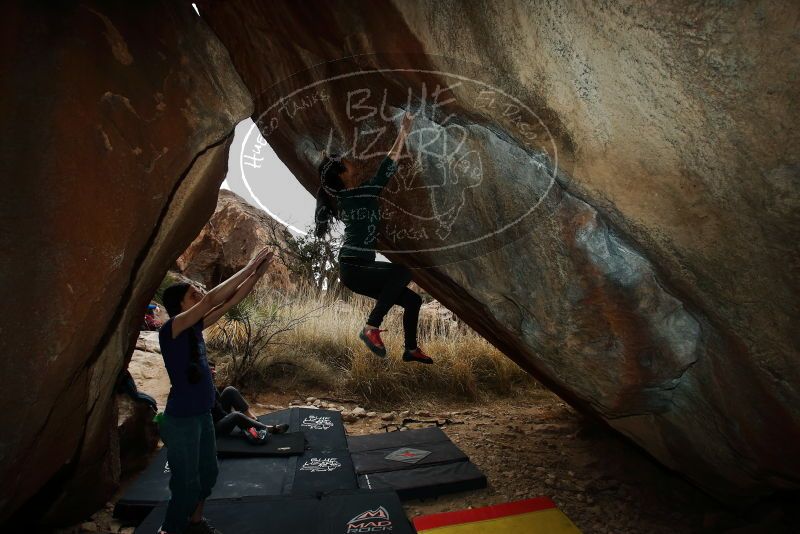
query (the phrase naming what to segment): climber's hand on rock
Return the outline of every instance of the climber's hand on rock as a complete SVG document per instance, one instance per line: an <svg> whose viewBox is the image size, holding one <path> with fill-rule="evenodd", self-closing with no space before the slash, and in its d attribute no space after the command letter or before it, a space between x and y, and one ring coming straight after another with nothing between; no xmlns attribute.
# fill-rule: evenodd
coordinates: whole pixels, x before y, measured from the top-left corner
<svg viewBox="0 0 800 534"><path fill-rule="evenodd" d="M407 110L404 114L401 124L401 131L407 133L410 131L414 118Z"/></svg>

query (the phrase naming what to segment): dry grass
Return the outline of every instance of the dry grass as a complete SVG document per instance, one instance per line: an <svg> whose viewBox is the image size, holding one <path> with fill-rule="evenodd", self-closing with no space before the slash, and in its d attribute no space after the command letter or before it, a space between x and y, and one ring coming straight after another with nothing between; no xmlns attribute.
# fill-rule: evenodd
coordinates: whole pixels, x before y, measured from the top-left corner
<svg viewBox="0 0 800 534"><path fill-rule="evenodd" d="M299 324L277 336L256 360L248 386L255 390L277 382L285 387L300 386L322 387L342 394L355 395L375 401L405 400L418 397L476 398L482 395L511 395L526 389L538 387L534 379L468 327L436 314L422 314L420 321L419 343L435 360L434 365L406 363L401 360L403 345L401 317L403 309L393 308L381 327L389 331L382 334L389 355L384 359L377 357L368 351L357 336L374 301L355 295L347 302L318 299L312 290L296 292L286 298L273 290L258 289L249 304L252 309L279 309L284 321L305 317ZM220 349L221 327L212 328L205 333L209 349ZM241 339L236 321L232 321L226 326L230 338ZM231 356L218 354L218 360L223 362ZM229 346L228 351L239 349Z"/></svg>

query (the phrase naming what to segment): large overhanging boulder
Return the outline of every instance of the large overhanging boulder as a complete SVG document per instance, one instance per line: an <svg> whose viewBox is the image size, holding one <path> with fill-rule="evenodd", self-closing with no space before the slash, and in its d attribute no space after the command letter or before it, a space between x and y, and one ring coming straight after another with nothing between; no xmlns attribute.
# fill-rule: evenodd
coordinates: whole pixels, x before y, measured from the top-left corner
<svg viewBox="0 0 800 534"><path fill-rule="evenodd" d="M25 522L42 521L56 523L81 519L107 500L119 476L116 414L113 399L114 383L135 343L144 309L167 269L198 232L214 210L219 185L224 178L234 125L252 113L252 103L224 48L189 5L170 1L109 5L105 2L55 3L22 1L3 6L0 105L3 116L0 211L0 290L5 306L0 333L0 412L0 523L33 496Z"/></svg>
<svg viewBox="0 0 800 534"><path fill-rule="evenodd" d="M388 218L379 235L388 257L417 267L415 281L578 409L597 414L663 462L721 497L752 496L800 486L800 366L797 362L798 183L800 45L796 37L800 5L788 1L759 6L621 2L314 2L238 0L198 3L201 13L230 52L235 65L253 95L260 132L307 189L315 193L321 149L344 151L371 173L390 143L403 108L419 112L424 94L428 105L414 123L419 133L409 140L413 153L424 154L415 167L406 159L382 202ZM243 150L242 172L256 161L264 139L253 134Z"/></svg>

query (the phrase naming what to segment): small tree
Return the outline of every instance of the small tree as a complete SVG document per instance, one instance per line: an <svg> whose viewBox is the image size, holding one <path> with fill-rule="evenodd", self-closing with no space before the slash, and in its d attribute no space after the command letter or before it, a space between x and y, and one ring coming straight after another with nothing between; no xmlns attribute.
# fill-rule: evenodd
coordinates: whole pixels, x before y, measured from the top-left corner
<svg viewBox="0 0 800 534"><path fill-rule="evenodd" d="M267 243L282 252L276 256L287 268L290 272L296 275L319 293L324 290L329 291L332 296L338 297L340 293L338 254L341 245L339 237L330 234L318 239L314 234L313 227L309 227L305 235L294 236L290 233L277 221L270 219L270 241Z"/></svg>
<svg viewBox="0 0 800 534"><path fill-rule="evenodd" d="M253 377L260 361L266 357L269 346L280 343L280 336L290 331L307 320L317 309L292 317L290 301L274 292L257 289L226 313L210 330L207 336L209 345L229 355L230 363L226 370L227 377L232 385L241 386Z"/></svg>
<svg viewBox="0 0 800 534"><path fill-rule="evenodd" d="M292 238L290 245L293 249L294 257L298 260L295 267L299 274L309 281L318 292L325 290L329 291L332 296L339 293L339 272L338 253L340 246L338 240L332 237L318 238L310 232L305 235Z"/></svg>

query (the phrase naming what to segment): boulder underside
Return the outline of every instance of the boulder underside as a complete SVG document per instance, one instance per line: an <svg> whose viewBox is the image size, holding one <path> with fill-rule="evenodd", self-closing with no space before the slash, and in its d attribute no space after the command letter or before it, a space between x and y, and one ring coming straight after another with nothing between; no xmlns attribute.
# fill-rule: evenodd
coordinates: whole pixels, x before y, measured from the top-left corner
<svg viewBox="0 0 800 534"><path fill-rule="evenodd" d="M797 318L798 212L798 90L800 46L796 38L799 4L790 2L750 5L535 2L331 2L304 7L293 2L239 0L221 3L199 2L200 11L226 47L255 100L255 120L263 137L247 140L253 148L265 140L311 193L320 186L315 172L323 150L343 153L370 175L393 140L403 109L417 113L408 155L382 197L381 247L391 259L416 267L414 279L451 310L574 406L599 416L664 463L722 498L746 497L800 487L800 398L797 336L792 326Z"/></svg>

